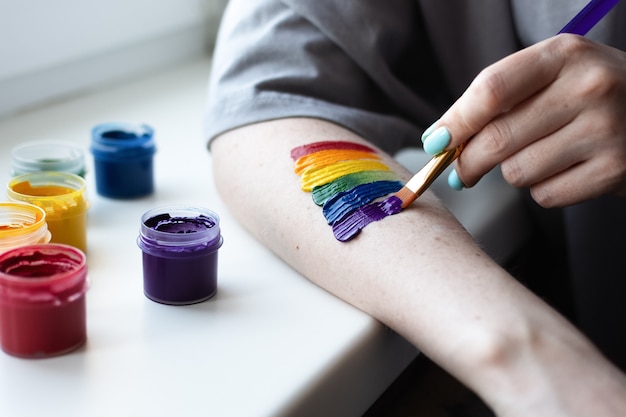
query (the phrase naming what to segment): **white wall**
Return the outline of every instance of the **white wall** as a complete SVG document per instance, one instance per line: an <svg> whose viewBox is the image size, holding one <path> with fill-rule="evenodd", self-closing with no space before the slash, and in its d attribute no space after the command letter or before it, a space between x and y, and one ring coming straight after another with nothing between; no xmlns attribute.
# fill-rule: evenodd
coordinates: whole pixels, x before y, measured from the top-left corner
<svg viewBox="0 0 626 417"><path fill-rule="evenodd" d="M227 0L0 0L0 118L43 103L140 75L209 53L220 16Z"/></svg>

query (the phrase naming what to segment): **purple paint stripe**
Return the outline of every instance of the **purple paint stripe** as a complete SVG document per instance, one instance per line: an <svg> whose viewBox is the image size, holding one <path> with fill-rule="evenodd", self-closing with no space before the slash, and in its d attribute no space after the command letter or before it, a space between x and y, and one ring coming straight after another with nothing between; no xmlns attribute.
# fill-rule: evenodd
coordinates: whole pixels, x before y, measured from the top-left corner
<svg viewBox="0 0 626 417"><path fill-rule="evenodd" d="M323 209L323 213L329 225L333 224L351 212L379 198L398 191L402 188L403 184L398 181L378 181L359 185L345 192L341 192L330 198L324 204Z"/></svg>
<svg viewBox="0 0 626 417"><path fill-rule="evenodd" d="M399 213L402 209L402 202L395 194L382 201L363 206L349 214L337 222L332 227L334 236L338 240L343 242L351 240L359 234L362 229L372 222L381 220L385 217Z"/></svg>

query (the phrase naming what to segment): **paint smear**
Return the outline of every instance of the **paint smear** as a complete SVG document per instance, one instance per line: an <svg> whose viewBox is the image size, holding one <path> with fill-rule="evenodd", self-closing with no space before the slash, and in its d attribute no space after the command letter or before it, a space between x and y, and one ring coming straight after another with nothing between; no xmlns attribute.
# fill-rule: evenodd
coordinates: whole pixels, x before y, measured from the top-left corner
<svg viewBox="0 0 626 417"><path fill-rule="evenodd" d="M9 224L6 224L0 225L0 231L8 231L26 228L27 227L31 225L32 224L18 223L13 223Z"/></svg>
<svg viewBox="0 0 626 417"><path fill-rule="evenodd" d="M342 176L331 182L326 184L314 187L312 191L312 196L315 203L322 206L328 199L339 193L348 191L359 185L377 181L396 181L397 177L395 173L391 171L375 170L370 170L352 173Z"/></svg>
<svg viewBox="0 0 626 417"><path fill-rule="evenodd" d="M380 160L379 156L370 152L350 150L324 150L315 153L303 156L297 159L294 168L295 172L300 175L308 169L313 168L322 168L343 161L366 160Z"/></svg>
<svg viewBox="0 0 626 417"><path fill-rule="evenodd" d="M345 141L321 141L293 148L290 155L294 161L294 172L301 176L301 189L306 192L311 192L315 204L323 206L322 211L337 240L344 242L352 239L359 234L361 230L369 224L402 211L401 200L393 195L381 201L380 199L401 189L403 185L392 171L380 161L380 157L374 149L367 146Z"/></svg>
<svg viewBox="0 0 626 417"><path fill-rule="evenodd" d="M291 156L294 161L306 155L324 150L357 150L375 153L374 149L367 146L351 142L339 141L322 141L300 146L291 150Z"/></svg>
<svg viewBox="0 0 626 417"><path fill-rule="evenodd" d="M313 167L307 170L302 174L301 181L301 187L303 191L311 192L314 187L326 184L350 173L375 170L390 170L387 166L381 162L370 160L348 160L338 162L329 166Z"/></svg>
<svg viewBox="0 0 626 417"><path fill-rule="evenodd" d="M23 181L12 186L12 190L17 193L24 194L31 196L40 196L44 197L49 196L60 196L73 193L77 190L71 188L54 185L33 185L28 181Z"/></svg>
<svg viewBox="0 0 626 417"><path fill-rule="evenodd" d="M176 234L187 233L197 233L213 227L217 224L214 220L204 215L200 215L196 217L186 217L176 216L172 217L169 213L165 213L153 217L145 221L144 224L148 227L157 231Z"/></svg>
<svg viewBox="0 0 626 417"><path fill-rule="evenodd" d="M10 275L26 278L39 278L48 277L59 274L65 274L76 270L80 265L80 261L73 256L62 253L43 253L34 249L31 253L20 254L8 257L0 263L0 272ZM44 286L46 283L41 283L37 286ZM30 291L36 291L31 288Z"/></svg>
<svg viewBox="0 0 626 417"><path fill-rule="evenodd" d="M395 193L402 188L403 184L398 181L378 181L376 182L362 184L355 187L348 191L339 193L327 200L323 207L323 212L324 216L327 220L328 224L332 225L351 212L373 201L378 198L383 197L391 193Z"/></svg>
<svg viewBox="0 0 626 417"><path fill-rule="evenodd" d="M336 239L343 242L351 240L359 234L361 230L372 222L381 220L385 217L399 213L402 209L402 200L393 195L383 201L373 204L365 205L354 211L340 221L333 225L333 233Z"/></svg>

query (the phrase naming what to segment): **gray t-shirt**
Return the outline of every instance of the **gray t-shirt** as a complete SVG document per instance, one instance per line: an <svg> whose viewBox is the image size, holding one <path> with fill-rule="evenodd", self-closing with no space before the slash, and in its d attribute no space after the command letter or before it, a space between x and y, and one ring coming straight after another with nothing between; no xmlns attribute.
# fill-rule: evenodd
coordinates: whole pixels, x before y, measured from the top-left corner
<svg viewBox="0 0 626 417"><path fill-rule="evenodd" d="M208 140L225 131L255 122L295 116L315 117L335 122L349 128L392 154L404 146L419 144L422 130L435 121L483 68L512 52L555 34L586 4L588 0L345 0L231 0L225 12L218 36L209 86L209 100L205 123L205 135ZM618 28L618 22L626 22L626 4L619 4L587 37L626 50L626 31Z"/></svg>

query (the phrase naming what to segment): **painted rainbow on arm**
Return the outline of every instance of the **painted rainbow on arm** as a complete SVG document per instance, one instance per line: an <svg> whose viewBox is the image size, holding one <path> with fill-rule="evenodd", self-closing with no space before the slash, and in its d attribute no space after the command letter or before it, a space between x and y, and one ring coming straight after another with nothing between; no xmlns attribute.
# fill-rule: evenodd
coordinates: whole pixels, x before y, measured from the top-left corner
<svg viewBox="0 0 626 417"><path fill-rule="evenodd" d="M393 195L381 201L379 199L400 190L403 185L389 168L380 161L380 157L373 148L352 142L340 141L323 141L304 145L292 149L291 156L294 161L294 170L301 178L301 189L306 192L311 192L314 203L322 207L322 212L328 223L332 228L335 238L340 241L348 241L354 238L366 225L402 211L401 200Z"/></svg>

